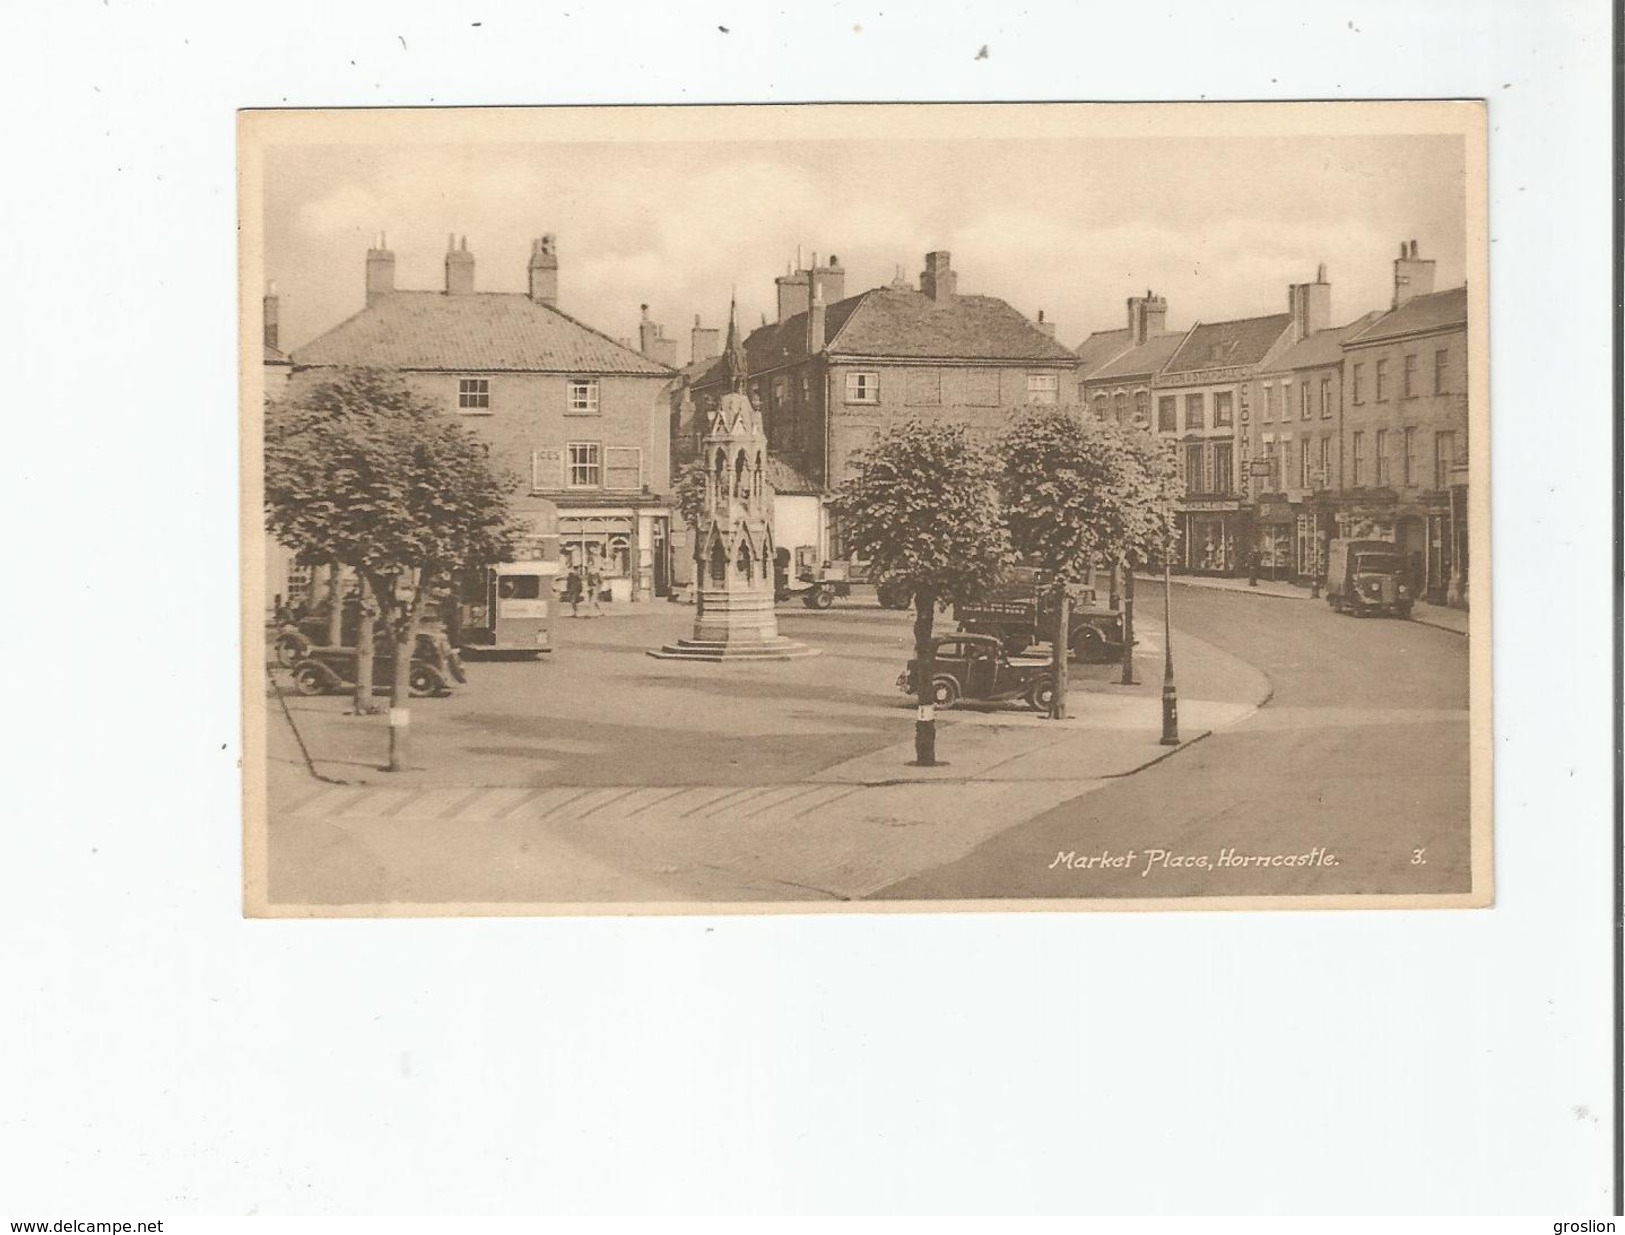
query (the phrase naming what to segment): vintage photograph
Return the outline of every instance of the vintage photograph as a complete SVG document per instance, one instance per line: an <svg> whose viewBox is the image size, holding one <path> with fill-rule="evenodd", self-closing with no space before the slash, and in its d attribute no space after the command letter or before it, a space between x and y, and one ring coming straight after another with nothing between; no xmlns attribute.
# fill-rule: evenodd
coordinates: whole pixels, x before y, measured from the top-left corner
<svg viewBox="0 0 1625 1235"><path fill-rule="evenodd" d="M1485 109L1476 101L1305 104L921 105L242 112L240 122L245 911L252 916L1474 907L1492 903Z"/></svg>

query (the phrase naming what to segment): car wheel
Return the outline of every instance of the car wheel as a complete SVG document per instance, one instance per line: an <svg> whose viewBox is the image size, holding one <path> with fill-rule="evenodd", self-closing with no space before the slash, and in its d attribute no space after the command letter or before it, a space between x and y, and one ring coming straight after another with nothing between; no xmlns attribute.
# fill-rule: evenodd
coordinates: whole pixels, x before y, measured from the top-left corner
<svg viewBox="0 0 1625 1235"><path fill-rule="evenodd" d="M961 692L958 682L953 677L939 676L933 679L932 690L932 702L938 708L945 710L953 708L960 698Z"/></svg>
<svg viewBox="0 0 1625 1235"><path fill-rule="evenodd" d="M294 671L293 678L295 688L300 695L311 696L322 694L329 687L329 675L319 665L309 663L298 666Z"/></svg>
<svg viewBox="0 0 1625 1235"><path fill-rule="evenodd" d="M436 695L448 690L444 680L436 670L426 665L415 665L410 672L408 681L411 694L422 696Z"/></svg>
<svg viewBox="0 0 1625 1235"><path fill-rule="evenodd" d="M824 589L818 589L812 594L809 603L811 607L821 610L827 610L833 606L834 595L831 591Z"/></svg>
<svg viewBox="0 0 1625 1235"><path fill-rule="evenodd" d="M1046 713L1051 709L1056 688L1052 679L1042 678L1029 689L1026 698L1027 703L1033 710Z"/></svg>

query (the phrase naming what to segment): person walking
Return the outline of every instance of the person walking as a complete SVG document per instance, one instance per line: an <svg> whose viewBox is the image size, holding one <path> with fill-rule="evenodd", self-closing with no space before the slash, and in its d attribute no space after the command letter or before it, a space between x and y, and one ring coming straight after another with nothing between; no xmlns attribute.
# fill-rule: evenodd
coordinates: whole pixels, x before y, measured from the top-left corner
<svg viewBox="0 0 1625 1235"><path fill-rule="evenodd" d="M579 617L579 607L583 590L583 583L581 570L579 566L572 563L566 579L565 600L571 605L571 617Z"/></svg>
<svg viewBox="0 0 1625 1235"><path fill-rule="evenodd" d="M603 579L600 566L596 557L589 555L586 562L585 577L586 593L593 613L602 616L602 611L599 601L599 595L603 586Z"/></svg>

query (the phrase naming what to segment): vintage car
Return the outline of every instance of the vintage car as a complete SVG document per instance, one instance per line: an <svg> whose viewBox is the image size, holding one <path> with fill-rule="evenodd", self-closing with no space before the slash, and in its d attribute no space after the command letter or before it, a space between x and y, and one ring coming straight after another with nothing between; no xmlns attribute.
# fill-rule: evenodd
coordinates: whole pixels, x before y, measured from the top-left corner
<svg viewBox="0 0 1625 1235"><path fill-rule="evenodd" d="M825 561L821 566L804 565L791 580L789 550L781 548L776 555L775 570L775 601L784 602L798 597L806 608L828 610L837 598L850 597L852 580L849 563Z"/></svg>
<svg viewBox="0 0 1625 1235"><path fill-rule="evenodd" d="M933 638L934 663L931 698L936 707L948 709L963 699L993 701L1020 697L1034 710L1048 711L1054 692L1054 681L1048 657L1024 657L1007 655L998 637L959 632ZM911 659L897 681L899 690L916 695L916 661Z"/></svg>
<svg viewBox="0 0 1625 1235"><path fill-rule="evenodd" d="M1408 619L1414 601L1403 560L1393 544L1385 541L1332 539L1328 545L1327 600L1332 610L1361 616L1385 612Z"/></svg>
<svg viewBox="0 0 1625 1235"><path fill-rule="evenodd" d="M411 694L421 696L450 694L453 682L461 683L467 680L459 655L442 633L422 632L417 637L408 680ZM295 690L306 696L353 690L356 684L358 651L355 647L313 646L294 665L292 671ZM380 640L374 652L373 689L389 687L393 682L395 659L393 646Z"/></svg>
<svg viewBox="0 0 1625 1235"><path fill-rule="evenodd" d="M1044 575L1030 568L1012 568L1003 581L978 603L955 606L955 616L961 630L998 637L1010 655L1017 655L1038 643L1046 643L1052 638L1055 615L1054 604L1044 590ZM1071 604L1068 616L1068 648L1073 657L1084 662L1108 662L1121 658L1124 633L1123 613L1095 604L1093 588L1070 587Z"/></svg>

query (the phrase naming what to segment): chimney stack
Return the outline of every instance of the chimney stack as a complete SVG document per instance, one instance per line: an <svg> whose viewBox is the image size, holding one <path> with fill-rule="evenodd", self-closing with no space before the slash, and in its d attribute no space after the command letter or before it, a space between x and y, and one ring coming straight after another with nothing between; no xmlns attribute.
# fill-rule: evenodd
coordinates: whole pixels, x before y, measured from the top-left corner
<svg viewBox="0 0 1625 1235"><path fill-rule="evenodd" d="M557 308L558 301L558 261L554 234L546 234L534 240L528 267L529 297L535 303Z"/></svg>
<svg viewBox="0 0 1625 1235"><path fill-rule="evenodd" d="M374 307L383 296L395 291L395 254L387 248L385 233L380 232L375 236L373 245L367 252L365 286L367 307Z"/></svg>
<svg viewBox="0 0 1625 1235"><path fill-rule="evenodd" d="M642 304L640 308L641 313L639 325L639 352L648 358L671 368L676 368L676 341L665 337L663 327L650 319L647 304Z"/></svg>
<svg viewBox="0 0 1625 1235"><path fill-rule="evenodd" d="M450 295L468 295L474 292L474 257L468 252L466 236L461 237L460 245L453 242L458 238L449 235L447 253L445 257L445 294Z"/></svg>
<svg viewBox="0 0 1625 1235"><path fill-rule="evenodd" d="M956 293L957 273L952 270L950 264L951 254L947 251L940 250L927 253L925 261L925 268L920 277L920 291L936 303L951 302Z"/></svg>
<svg viewBox="0 0 1625 1235"><path fill-rule="evenodd" d="M1167 299L1156 295L1148 288L1143 297L1138 296L1127 298L1128 324L1131 346L1140 346L1150 339L1166 332Z"/></svg>
<svg viewBox="0 0 1625 1235"><path fill-rule="evenodd" d="M823 351L826 341L826 308L821 289L815 288L807 316L806 347L808 355L815 355Z"/></svg>
<svg viewBox="0 0 1625 1235"><path fill-rule="evenodd" d="M719 328L706 328L702 326L700 315L696 314L691 334L691 364L713 359L721 354L721 342Z"/></svg>
<svg viewBox="0 0 1625 1235"><path fill-rule="evenodd" d="M1325 263L1319 263L1315 282L1289 285L1289 307L1295 339L1301 340L1329 327L1331 318L1331 288L1326 279Z"/></svg>
<svg viewBox="0 0 1625 1235"><path fill-rule="evenodd" d="M262 300L263 340L265 347L274 350L279 350L279 300L274 280L268 284Z"/></svg>
<svg viewBox="0 0 1625 1235"><path fill-rule="evenodd" d="M1042 332L1052 338L1055 338L1055 324L1051 321L1046 321L1044 310L1039 309L1035 326Z"/></svg>
<svg viewBox="0 0 1625 1235"><path fill-rule="evenodd" d="M1418 244L1414 239L1400 243L1400 257L1394 263L1394 290L1392 308L1398 308L1414 296L1429 294L1434 290L1436 264L1435 260L1424 260L1419 257Z"/></svg>

